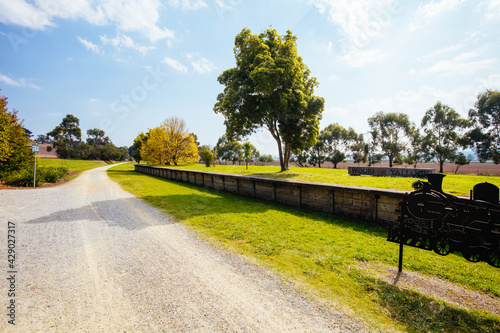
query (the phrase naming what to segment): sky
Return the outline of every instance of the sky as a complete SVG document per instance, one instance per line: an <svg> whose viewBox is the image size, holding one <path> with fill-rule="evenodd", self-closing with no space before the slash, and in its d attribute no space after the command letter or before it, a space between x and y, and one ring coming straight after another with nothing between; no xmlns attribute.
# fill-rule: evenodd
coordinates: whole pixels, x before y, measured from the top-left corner
<svg viewBox="0 0 500 333"><path fill-rule="evenodd" d="M369 129L367 119L379 111L405 113L418 126L426 111L439 101L451 107L464 117L474 105L478 94L488 89L500 90L500 0L443 0L421 1L399 0L65 0L0 0L0 94L9 98L9 110L16 109L25 126L36 136L51 131L68 113L78 116L84 139L87 129L102 128L116 146L130 146L137 135L159 125L167 118L176 116L184 120L189 130L197 135L199 142L213 147L225 132L223 116L212 112L217 96L223 89L216 79L224 70L235 67L234 38L245 26L256 34L271 28L284 35L288 29L297 37L298 53L319 83L314 93L326 99L320 129L334 122L365 134ZM263 129L248 138L262 154L278 155L276 143Z"/></svg>

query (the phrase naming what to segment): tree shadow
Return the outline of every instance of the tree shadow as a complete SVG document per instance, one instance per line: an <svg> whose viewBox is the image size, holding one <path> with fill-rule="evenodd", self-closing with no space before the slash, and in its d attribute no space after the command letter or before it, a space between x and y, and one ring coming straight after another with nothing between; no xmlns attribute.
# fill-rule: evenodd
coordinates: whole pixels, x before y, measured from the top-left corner
<svg viewBox="0 0 500 333"><path fill-rule="evenodd" d="M150 208L143 203L134 198L125 198L127 199L109 200L92 202L88 205L82 207L70 209L63 209L50 214L23 222L29 224L58 223L69 223L79 221L86 221L90 222L99 221L105 222L110 227L118 227L130 230L139 230L152 226L144 220L144 214L148 220L152 219L162 225L172 224L173 222L164 214L159 211ZM141 216L138 216L136 211L138 204L141 211Z"/></svg>
<svg viewBox="0 0 500 333"><path fill-rule="evenodd" d="M279 172L266 172L256 173L252 174L252 176L265 178L278 179L292 179L296 178L301 174L297 173L285 172L277 171Z"/></svg>
<svg viewBox="0 0 500 333"><path fill-rule="evenodd" d="M373 295L377 303L386 308L390 317L404 325L408 331L421 332L500 332L500 318L492 315L486 315L482 312L476 311L471 311L450 305L442 301L438 301L413 291L405 290L381 280L367 277L360 277L358 274L357 279L367 292Z"/></svg>
<svg viewBox="0 0 500 333"><path fill-rule="evenodd" d="M208 216L216 214L234 213L239 214L265 213L271 210L292 215L297 217L310 218L328 224L333 224L349 230L366 233L376 237L387 238L387 228L375 222L365 221L312 210L305 207L298 207L263 199L232 193L216 190L211 188L152 176L160 180L168 182L172 184L196 191L196 193L186 194L154 195L144 196L140 198L158 207L166 205L168 212L178 218L183 219L198 216Z"/></svg>

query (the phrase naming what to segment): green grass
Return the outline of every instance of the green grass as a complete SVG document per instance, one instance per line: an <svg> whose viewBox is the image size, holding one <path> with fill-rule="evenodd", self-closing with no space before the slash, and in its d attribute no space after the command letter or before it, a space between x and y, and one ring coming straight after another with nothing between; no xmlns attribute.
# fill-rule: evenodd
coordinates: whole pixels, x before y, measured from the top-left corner
<svg viewBox="0 0 500 333"><path fill-rule="evenodd" d="M187 165L177 166L177 168L215 172L258 176L263 177L287 179L316 182L328 183L341 185L367 187L408 191L413 191L411 184L418 179L412 178L392 177L349 176L347 169L304 168L295 167L291 167L289 171L284 172L280 172L280 167L268 166L249 166L248 170L242 165L218 165L208 168L201 164L191 164ZM469 196L471 188L478 183L485 182L494 184L500 187L500 176L485 176L463 175L447 174L443 182L443 190L447 193L460 196Z"/></svg>
<svg viewBox="0 0 500 333"><path fill-rule="evenodd" d="M205 189L192 185L174 182L134 172L131 163L110 168L107 174L126 190L168 213L175 220L183 223L198 231L212 241L238 253L254 258L260 264L270 268L296 285L299 289L312 293L344 312L368 324L373 330L423 332L498 332L500 328L500 318L478 311L467 311L413 292L402 290L377 278L372 267L397 267L398 244L386 242L386 229L361 221L344 219L327 214L313 212ZM500 297L500 275L498 270L484 263L471 263L456 255L442 257L428 251L405 247L404 269L422 273L460 284L468 288L478 290L496 297Z"/></svg>
<svg viewBox="0 0 500 333"><path fill-rule="evenodd" d="M57 159L41 159L37 159L37 164L40 166L64 166L68 168L70 172L77 172L78 174L86 170L92 169L98 167L109 165L109 164L103 161L93 160L79 160Z"/></svg>
<svg viewBox="0 0 500 333"><path fill-rule="evenodd" d="M109 163L104 161L98 160L80 160L58 159L37 159L37 164L43 166L66 167L69 171L63 180L70 180L75 178L84 171L95 168L108 165L114 163Z"/></svg>

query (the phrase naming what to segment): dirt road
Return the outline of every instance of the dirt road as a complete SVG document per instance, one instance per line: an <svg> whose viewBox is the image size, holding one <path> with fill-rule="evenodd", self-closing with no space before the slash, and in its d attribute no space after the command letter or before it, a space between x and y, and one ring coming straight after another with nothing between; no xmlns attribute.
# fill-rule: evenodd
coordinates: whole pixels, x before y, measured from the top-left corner
<svg viewBox="0 0 500 333"><path fill-rule="evenodd" d="M0 283L0 331L31 332L338 332L360 332L360 325L346 322L346 317L317 306L296 293L271 274L250 264L240 257L215 248L202 241L180 224L172 223L167 216L124 191L106 176L106 167L86 171L73 181L58 187L24 190L0 190L1 229L0 256L2 269ZM15 251L15 261L8 262L8 246ZM8 240L9 235L15 236L15 247ZM15 326L9 323L13 313ZM12 299L16 307L12 312Z"/></svg>

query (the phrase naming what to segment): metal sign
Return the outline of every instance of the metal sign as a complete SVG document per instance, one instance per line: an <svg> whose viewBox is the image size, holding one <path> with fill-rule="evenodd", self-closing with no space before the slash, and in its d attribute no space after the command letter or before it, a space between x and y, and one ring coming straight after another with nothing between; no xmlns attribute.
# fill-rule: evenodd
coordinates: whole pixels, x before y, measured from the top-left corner
<svg viewBox="0 0 500 333"><path fill-rule="evenodd" d="M442 192L442 182L445 175L439 174L428 174L428 182L417 181L413 185L415 191L405 196L399 206L400 214L398 221L386 221L389 227L387 240L400 244L399 272L402 272L403 245L415 247L427 250L431 250L440 255L447 255L453 252L461 252L464 258L472 262L485 261L495 267L500 268L500 217L499 188L493 184L485 183L477 184L471 192L471 199L460 198Z"/></svg>
<svg viewBox="0 0 500 333"><path fill-rule="evenodd" d="M37 145L32 145L32 152L35 153L39 153L39 146Z"/></svg>

